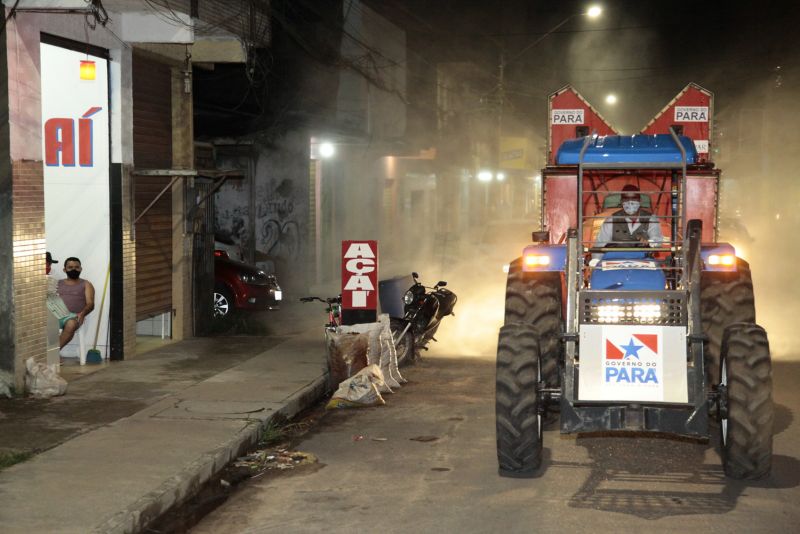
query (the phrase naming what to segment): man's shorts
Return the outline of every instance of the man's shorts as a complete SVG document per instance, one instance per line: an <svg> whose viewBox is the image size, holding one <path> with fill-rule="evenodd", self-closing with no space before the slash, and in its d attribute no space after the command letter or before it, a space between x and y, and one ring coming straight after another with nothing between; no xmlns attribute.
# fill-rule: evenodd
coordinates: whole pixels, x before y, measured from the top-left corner
<svg viewBox="0 0 800 534"><path fill-rule="evenodd" d="M59 318L59 329L63 329L68 321L75 319L77 319L77 314L73 313L71 313L65 317Z"/></svg>

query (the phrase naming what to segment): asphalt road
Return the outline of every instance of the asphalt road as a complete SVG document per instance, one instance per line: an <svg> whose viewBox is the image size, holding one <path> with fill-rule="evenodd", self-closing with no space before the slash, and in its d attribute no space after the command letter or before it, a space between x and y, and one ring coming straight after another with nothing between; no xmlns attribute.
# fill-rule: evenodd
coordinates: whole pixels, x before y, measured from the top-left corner
<svg viewBox="0 0 800 534"><path fill-rule="evenodd" d="M194 528L193 533L287 532L531 532L797 532L800 519L800 427L793 417L800 404L800 363L774 363L776 415L775 442L772 476L756 482L728 481L722 473L715 435L707 444L659 438L561 436L554 424L544 433L544 469L539 478L518 480L497 476L494 425L494 357L431 356L405 373L412 383L387 398L384 407L330 412L296 449L316 455L320 464L253 480ZM437 437L434 441L413 441L419 437Z"/></svg>

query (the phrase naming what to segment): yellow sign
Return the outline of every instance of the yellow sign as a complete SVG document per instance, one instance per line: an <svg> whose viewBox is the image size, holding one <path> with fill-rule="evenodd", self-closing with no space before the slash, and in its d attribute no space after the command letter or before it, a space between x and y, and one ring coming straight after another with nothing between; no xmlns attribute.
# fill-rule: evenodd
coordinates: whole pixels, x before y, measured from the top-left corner
<svg viewBox="0 0 800 534"><path fill-rule="evenodd" d="M515 169L520 170L533 169L530 160L530 146L527 138L523 137L501 137L500 144L499 167L505 169Z"/></svg>

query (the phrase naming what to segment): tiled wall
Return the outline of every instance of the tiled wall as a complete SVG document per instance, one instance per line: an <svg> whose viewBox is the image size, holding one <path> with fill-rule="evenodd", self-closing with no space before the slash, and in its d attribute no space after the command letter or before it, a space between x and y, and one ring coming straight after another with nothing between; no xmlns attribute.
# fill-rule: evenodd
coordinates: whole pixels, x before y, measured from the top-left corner
<svg viewBox="0 0 800 534"><path fill-rule="evenodd" d="M131 194L132 190L130 166L124 165L122 175L122 210L123 227L122 231L123 245L123 314L124 318L123 331L124 340L123 344L124 358L129 359L135 356L136 338L136 244L132 237L132 224L133 219Z"/></svg>
<svg viewBox="0 0 800 534"><path fill-rule="evenodd" d="M45 362L47 346L47 317L46 300L44 208L43 166L41 161L29 161L25 160L12 162L13 196L13 232L15 327L15 386L18 392L23 390L24 385L25 359L32 357Z"/></svg>
<svg viewBox="0 0 800 534"><path fill-rule="evenodd" d="M160 337L163 335L168 340L171 336L171 313L165 313L143 320L136 322L136 334L139 336L153 336Z"/></svg>

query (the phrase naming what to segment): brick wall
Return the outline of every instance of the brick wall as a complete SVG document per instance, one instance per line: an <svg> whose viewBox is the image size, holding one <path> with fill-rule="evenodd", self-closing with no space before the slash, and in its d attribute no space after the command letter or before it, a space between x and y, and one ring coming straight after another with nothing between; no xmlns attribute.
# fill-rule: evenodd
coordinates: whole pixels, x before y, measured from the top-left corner
<svg viewBox="0 0 800 534"><path fill-rule="evenodd" d="M25 361L29 356L42 361L46 360L47 341L46 324L47 326L45 257L44 191L42 161L12 161L13 198L13 275L15 310L15 387L22 392L24 384Z"/></svg>

